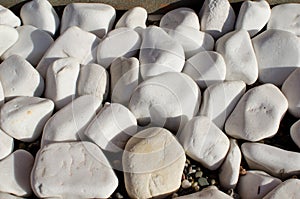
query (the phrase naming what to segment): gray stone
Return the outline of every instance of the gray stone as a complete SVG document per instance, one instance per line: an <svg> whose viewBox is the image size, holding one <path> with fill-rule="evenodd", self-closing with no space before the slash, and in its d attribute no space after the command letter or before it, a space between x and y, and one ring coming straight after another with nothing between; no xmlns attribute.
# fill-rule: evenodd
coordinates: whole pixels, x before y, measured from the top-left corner
<svg viewBox="0 0 300 199"><path fill-rule="evenodd" d="M288 179L280 184L264 197L263 199L280 199L285 198L296 199L300 197L300 191L299 193L300 184L300 180L298 179Z"/></svg>

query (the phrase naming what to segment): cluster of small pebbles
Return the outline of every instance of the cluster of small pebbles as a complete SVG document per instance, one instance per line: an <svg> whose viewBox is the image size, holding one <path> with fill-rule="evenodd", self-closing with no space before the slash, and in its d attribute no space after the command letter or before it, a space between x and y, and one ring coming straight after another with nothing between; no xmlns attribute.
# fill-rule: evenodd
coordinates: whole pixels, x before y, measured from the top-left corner
<svg viewBox="0 0 300 199"><path fill-rule="evenodd" d="M205 0L200 10L183 7L173 9L161 16L148 14L143 7L134 7L121 15L112 6L101 3L70 3L59 12L46 0L34 0L24 3L18 13L0 6L0 140L0 199L40 198L82 199L93 198L176 198L187 199L200 198L223 199L229 198L258 199L300 198L300 41L300 4L293 3L277 5L271 8L266 0L248 1L234 5L225 0Z"/></svg>

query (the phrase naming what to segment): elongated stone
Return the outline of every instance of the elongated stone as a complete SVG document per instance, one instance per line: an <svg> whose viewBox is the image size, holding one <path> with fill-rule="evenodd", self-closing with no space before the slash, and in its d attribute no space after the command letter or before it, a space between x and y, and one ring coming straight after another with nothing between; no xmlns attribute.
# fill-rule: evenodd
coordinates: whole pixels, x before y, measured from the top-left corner
<svg viewBox="0 0 300 199"><path fill-rule="evenodd" d="M280 184L265 196L263 199L272 199L291 198L299 198L300 196L299 190L300 186L300 180L298 179L288 179Z"/></svg>
<svg viewBox="0 0 300 199"><path fill-rule="evenodd" d="M0 24L3 25L7 25L12 27L16 27L21 25L21 21L12 11L7 8L6 8L1 5L0 6Z"/></svg>

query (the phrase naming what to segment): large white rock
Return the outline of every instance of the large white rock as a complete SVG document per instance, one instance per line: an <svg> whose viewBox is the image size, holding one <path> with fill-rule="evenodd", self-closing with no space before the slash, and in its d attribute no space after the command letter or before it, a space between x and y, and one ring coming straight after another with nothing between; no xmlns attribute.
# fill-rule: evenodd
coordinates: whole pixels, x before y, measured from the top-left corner
<svg viewBox="0 0 300 199"><path fill-rule="evenodd" d="M182 196L176 198L179 199L200 199L198 198L205 199L232 199L232 197L221 191L215 186L210 186L206 188L205 188L200 191L195 193Z"/></svg>
<svg viewBox="0 0 300 199"><path fill-rule="evenodd" d="M250 169L256 169L264 171L276 177L282 178L286 178L300 173L300 153L284 150L277 147L271 146L266 144L258 143L249 143L245 142L247 143L242 144L241 149L243 155Z"/></svg>
<svg viewBox="0 0 300 199"><path fill-rule="evenodd" d="M288 179L280 184L265 196L263 199L280 199L285 198L296 199L300 197L300 191L299 193L300 184L300 180L298 179Z"/></svg>
<svg viewBox="0 0 300 199"><path fill-rule="evenodd" d="M210 86L204 91L203 96L203 101L200 108L199 115L203 115L208 117L221 129L223 129L225 122L246 90L246 84L242 81L226 81L226 82L215 84Z"/></svg>
<svg viewBox="0 0 300 199"><path fill-rule="evenodd" d="M19 37L16 43L5 52L0 58L5 59L14 54L18 55L24 58L34 66L36 66L39 62L42 57L47 50L54 41L50 35L45 32L34 27L30 25L26 25L18 27L15 29L18 31Z"/></svg>
<svg viewBox="0 0 300 199"><path fill-rule="evenodd" d="M41 198L64 198L68 199L75 198L108 198L118 186L118 179L110 166L108 161L99 147L89 142L71 142L69 143L56 143L48 145L40 149L37 155L31 175L31 185L36 195Z"/></svg>
<svg viewBox="0 0 300 199"><path fill-rule="evenodd" d="M20 13L21 18L24 25L31 25L36 27L41 30L43 30L47 32L51 35L53 36L56 32L60 24L60 20L55 10L52 6L48 0L33 0L29 2L28 2L22 6Z"/></svg>
<svg viewBox="0 0 300 199"><path fill-rule="evenodd" d="M300 148L300 120L297 121L297 122L292 125L290 131L290 135L295 144Z"/></svg>
<svg viewBox="0 0 300 199"><path fill-rule="evenodd" d="M104 37L112 28L116 17L116 13L115 9L111 6L107 4L97 3L70 3L65 7L62 18L60 32L62 33L70 27L73 26L77 26L86 31L92 32L100 38Z"/></svg>
<svg viewBox="0 0 300 199"><path fill-rule="evenodd" d="M84 31L77 27L73 26L68 29L57 38L51 47L47 50L37 67L37 69L43 77L46 77L46 73L49 66L56 60L62 58L70 57L74 57L78 59L81 64L96 63L96 57L97 53L96 49L100 41L95 35L88 32Z"/></svg>
<svg viewBox="0 0 300 199"><path fill-rule="evenodd" d="M247 0L242 3L236 22L235 27L235 29L246 29L251 37L257 34L267 23L270 18L271 12L270 6L268 2L266 0L262 0L254 1Z"/></svg>
<svg viewBox="0 0 300 199"><path fill-rule="evenodd" d="M212 51L204 51L196 54L190 58L186 61L184 66L183 73L187 74L188 75L198 84L201 89L204 89L209 86L216 83L220 83L224 81L225 80L226 70L226 65L222 55L216 52Z"/></svg>
<svg viewBox="0 0 300 199"><path fill-rule="evenodd" d="M142 7L134 7L124 13L120 19L118 21L115 26L115 28L126 27L134 29L137 28L146 28L146 24L147 16L148 14L146 9Z"/></svg>
<svg viewBox="0 0 300 199"><path fill-rule="evenodd" d="M165 196L179 189L181 182L181 178L185 163L186 157L183 149L174 136L166 129L154 127L155 128L149 128L138 133L127 142L122 161L123 161L124 177L126 189L130 197L135 198L150 198L158 196Z"/></svg>
<svg viewBox="0 0 300 199"><path fill-rule="evenodd" d="M3 25L7 25L12 27L16 27L21 25L21 21L12 11L7 8L6 8L1 5L0 6L0 24Z"/></svg>
<svg viewBox="0 0 300 199"><path fill-rule="evenodd" d="M2 105L0 113L0 126L7 134L16 139L26 142L31 142L37 139L41 134L45 124L52 114L54 108L54 104L51 100L42 98L34 97L17 97Z"/></svg>
<svg viewBox="0 0 300 199"><path fill-rule="evenodd" d="M180 133L179 140L188 156L201 163L205 167L211 170L215 170L219 168L225 158L230 146L230 142L226 135L207 117L203 116L195 117L188 122Z"/></svg>
<svg viewBox="0 0 300 199"><path fill-rule="evenodd" d="M111 83L110 87L111 91L111 101L117 103L123 104L124 106L128 106L130 99L131 96L134 91L134 89L138 86L139 70L139 61L137 58L131 57L132 58L119 57L113 61L110 67Z"/></svg>
<svg viewBox="0 0 300 199"><path fill-rule="evenodd" d="M142 37L143 41L142 42L139 56L140 64L140 70L141 76L144 80L152 76L155 76L162 73L167 72L181 72L183 68L185 60L184 52L183 48L178 41L171 38L161 27L151 26L146 28L143 32Z"/></svg>
<svg viewBox="0 0 300 199"><path fill-rule="evenodd" d="M216 39L220 37L226 33L234 29L235 19L236 18L235 13L228 0L205 0L199 14L201 26L201 30L208 33L214 37Z"/></svg>
<svg viewBox="0 0 300 199"><path fill-rule="evenodd" d="M283 93L286 97L288 101L288 109L290 113L294 116L298 118L300 118L300 93L298 88L300 87L300 68L297 68L292 72L284 82L282 86L282 91Z"/></svg>
<svg viewBox="0 0 300 199"><path fill-rule="evenodd" d="M0 161L7 156L13 151L14 146L14 142L13 138L4 132L0 129Z"/></svg>
<svg viewBox="0 0 300 199"><path fill-rule="evenodd" d="M14 28L7 25L0 25L0 56L2 56L2 54L14 44L17 42L19 36L17 30Z"/></svg>
<svg viewBox="0 0 300 199"><path fill-rule="evenodd" d="M282 84L289 75L295 68L300 67L300 57L298 56L300 53L300 41L298 37L294 34L286 31L273 29L269 29L260 34L254 38L252 40L253 45L257 59L259 72L259 80L264 83L272 83L278 86L282 85Z"/></svg>
<svg viewBox="0 0 300 199"><path fill-rule="evenodd" d="M5 98L11 98L19 96L42 96L44 89L44 81L36 69L28 62L22 57L18 55L13 55L3 61L0 65L0 80L2 84L3 89Z"/></svg>
<svg viewBox="0 0 300 199"><path fill-rule="evenodd" d="M41 141L41 145L43 146L50 143L57 142L62 142L73 141L84 140L83 132L85 131L88 125L92 120L101 106L101 100L93 96L86 95L77 98L70 103L62 109L57 112L49 119L45 125Z"/></svg>
<svg viewBox="0 0 300 199"><path fill-rule="evenodd" d="M10 193L17 196L31 196L32 192L30 184L30 174L34 163L34 159L32 155L28 152L24 150L20 149L14 152L4 159L0 161L0 179L2 179L0 182L0 192L9 193Z"/></svg>
<svg viewBox="0 0 300 199"><path fill-rule="evenodd" d="M25 199L27 198L19 197L18 197L14 195L7 193L1 193L0 191L0 198L3 199Z"/></svg>
<svg viewBox="0 0 300 199"><path fill-rule="evenodd" d="M251 39L247 31L243 29L228 33L222 37L217 40L216 45L216 51L223 55L226 65L226 80L243 80L246 84L251 85L257 80L258 76L258 67L256 57L251 41Z"/></svg>
<svg viewBox="0 0 300 199"><path fill-rule="evenodd" d="M263 84L263 85L255 87L247 91L240 100L231 114L227 120L225 124L225 130L227 134L235 138L247 140L252 142L262 140L262 139L274 136L277 132L279 128L280 122L288 108L288 102L285 97L277 87L271 84Z"/></svg>
<svg viewBox="0 0 300 199"><path fill-rule="evenodd" d="M133 56L136 55L141 45L141 40L140 36L137 32L130 28L123 27L121 28L115 29L108 33L106 37L102 40L97 49L97 62L102 66L105 68L108 68L115 58L121 57L123 56L128 58Z"/></svg>
<svg viewBox="0 0 300 199"><path fill-rule="evenodd" d="M136 88L131 97L129 104L129 108L136 117L140 125L145 126L148 124L154 126L164 127L175 132L183 127L187 121L193 118L196 114L198 112L201 99L201 93L196 83L188 76L186 74L174 72L167 72L148 79L143 82Z"/></svg>

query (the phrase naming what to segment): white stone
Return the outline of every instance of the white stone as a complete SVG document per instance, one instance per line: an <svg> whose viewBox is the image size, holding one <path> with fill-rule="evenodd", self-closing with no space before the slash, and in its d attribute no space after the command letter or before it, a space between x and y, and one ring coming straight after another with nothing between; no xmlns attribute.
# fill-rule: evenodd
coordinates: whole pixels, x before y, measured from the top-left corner
<svg viewBox="0 0 300 199"><path fill-rule="evenodd" d="M217 40L216 45L216 51L223 55L226 65L226 80L240 80L244 81L247 85L251 85L257 80L258 76L258 67L255 53L252 44L251 39L247 31L243 29L228 33Z"/></svg>
<svg viewBox="0 0 300 199"><path fill-rule="evenodd" d="M188 75L198 84L201 89L204 89L209 86L216 83L220 83L224 81L225 80L226 70L226 65L222 55L216 52L212 51L204 51L196 54L190 58L186 61L184 66L183 73L187 74Z"/></svg>
<svg viewBox="0 0 300 199"><path fill-rule="evenodd" d="M34 66L36 66L39 62L42 57L47 50L54 41L50 35L45 32L34 27L30 25L26 25L15 28L19 32L19 37L16 43L5 52L1 57L2 59L6 59L10 56L15 54L20 56L24 58Z"/></svg>
<svg viewBox="0 0 300 199"><path fill-rule="evenodd" d="M266 173L262 171L254 170L248 170L246 175L244 175L240 176L239 181L237 188L237 191L240 197L244 199L260 199L262 198L268 193L281 183L281 180L277 178L273 177Z"/></svg>
<svg viewBox="0 0 300 199"><path fill-rule="evenodd" d="M263 199L280 199L285 198L296 199L300 197L300 191L299 193L300 184L300 180L298 179L288 179L280 184L265 196Z"/></svg>
<svg viewBox="0 0 300 199"><path fill-rule="evenodd" d="M167 130L162 128L154 127L141 131L129 140L124 151L122 160L123 164L125 185L127 192L131 198L148 198L165 196L179 189L181 182L181 178L185 163L186 157L183 149L174 136Z"/></svg>
<svg viewBox="0 0 300 199"><path fill-rule="evenodd" d="M295 144L300 148L300 120L298 120L298 121L294 123L291 127L290 131L290 135Z"/></svg>
<svg viewBox="0 0 300 199"><path fill-rule="evenodd" d="M88 64L80 67L79 76L78 75L77 86L77 96L88 95L92 95L96 97L100 100L105 100L108 94L109 90L109 79L107 71L101 66L97 64Z"/></svg>
<svg viewBox="0 0 300 199"><path fill-rule="evenodd" d="M60 24L60 20L55 10L52 6L48 0L33 0L29 2L28 2L22 6L20 13L21 18L24 25L31 25L36 27L41 30L43 30L47 32L51 35L53 36L56 32Z"/></svg>
<svg viewBox="0 0 300 199"><path fill-rule="evenodd" d="M219 175L220 184L223 188L227 190L230 189L234 189L239 179L240 167L242 155L236 140L232 139L230 139L230 147L225 159L223 163L220 168Z"/></svg>
<svg viewBox="0 0 300 199"><path fill-rule="evenodd" d="M233 9L230 4L228 0L205 0L203 5L200 11L199 15L201 26L201 30L208 33L214 37L216 39L220 37L226 33L234 29L235 19L236 17Z"/></svg>
<svg viewBox="0 0 300 199"><path fill-rule="evenodd" d="M61 23L61 27L60 32L62 33L70 27L73 26L77 26L86 31L92 32L93 33L100 38L103 38L112 28L116 17L116 13L115 9L111 6L107 4L99 3L70 3L65 7L62 18Z"/></svg>
<svg viewBox="0 0 300 199"><path fill-rule="evenodd" d="M3 87L1 81L0 82L0 107L4 104L5 100L5 97Z"/></svg>
<svg viewBox="0 0 300 199"><path fill-rule="evenodd" d="M196 83L188 76L186 74L174 72L167 72L148 79L141 83L135 90L130 99L129 108L137 118L139 124L143 126L149 125L150 126L155 126L164 127L175 132L183 127L187 121L193 118L198 111L201 100L201 93Z"/></svg>
<svg viewBox="0 0 300 199"><path fill-rule="evenodd" d="M41 134L44 126L47 121L51 116L54 108L54 104L51 100L35 97L17 97L2 105L0 113L0 126L7 134L16 139L26 142L31 142L37 139Z"/></svg>
<svg viewBox="0 0 300 199"><path fill-rule="evenodd" d="M16 27L21 25L21 21L12 11L7 8L6 8L1 5L0 6L0 24L3 25L7 25L12 27Z"/></svg>
<svg viewBox="0 0 300 199"><path fill-rule="evenodd" d="M276 177L281 178L285 178L290 177L294 175L298 175L300 172L300 153L284 150L280 148L260 143L244 143L241 147L242 153L250 169L255 169L264 171Z"/></svg>
<svg viewBox="0 0 300 199"><path fill-rule="evenodd" d="M205 188L198 192L182 196L176 198L179 199L200 199L198 198L205 199L232 199L232 197L231 197L225 193L219 190L218 189L216 186L210 186L206 188Z"/></svg>
<svg viewBox="0 0 300 199"><path fill-rule="evenodd" d="M3 199L26 199L22 197L18 197L11 194L5 193L1 193L0 191L0 198Z"/></svg>
<svg viewBox="0 0 300 199"><path fill-rule="evenodd" d="M284 82L281 89L283 93L286 97L288 101L288 109L291 114L295 117L300 118L300 93L298 88L300 87L300 68L297 68L292 72Z"/></svg>
<svg viewBox="0 0 300 199"><path fill-rule="evenodd" d="M44 81L36 69L28 62L23 58L17 55L12 55L0 64L0 80L2 84L3 89L5 98L11 98L19 96L42 96L44 89Z"/></svg>
<svg viewBox="0 0 300 199"><path fill-rule="evenodd" d="M298 56L300 53L300 41L298 37L294 34L286 31L281 30L269 29L260 34L251 40L254 48L257 59L259 72L259 78L260 82L267 83L272 83L278 86L282 85L282 84L292 71L298 67L300 67L300 57Z"/></svg>
<svg viewBox="0 0 300 199"><path fill-rule="evenodd" d="M9 193L10 193L17 196L29 196L33 193L32 192L30 184L30 172L31 172L34 161L34 159L32 155L28 152L24 150L21 149L17 150L8 156L4 159L0 161L0 179L2 179L0 182L0 192Z"/></svg>
<svg viewBox="0 0 300 199"><path fill-rule="evenodd" d="M236 22L235 27L235 29L243 29L247 30L250 36L252 37L257 34L260 30L262 30L269 20L271 15L271 11L269 3L265 0L250 1L248 0L242 3Z"/></svg>
<svg viewBox="0 0 300 199"><path fill-rule="evenodd" d="M102 66L107 69L113 61L115 59L123 56L128 58L133 56L136 55L141 45L141 38L139 34L137 32L130 28L123 27L110 31L104 39L102 40L97 49L97 62Z"/></svg>
<svg viewBox="0 0 300 199"><path fill-rule="evenodd" d="M225 124L225 132L229 135L235 138L247 140L252 142L257 141L274 136L277 132L279 128L280 122L288 108L288 102L285 97L277 87L271 84L264 84L253 88L247 91L240 100L231 114L228 118Z"/></svg>
<svg viewBox="0 0 300 199"><path fill-rule="evenodd" d="M14 44L17 42L19 36L17 30L15 28L5 25L0 25L0 56L2 56L2 54Z"/></svg>
<svg viewBox="0 0 300 199"><path fill-rule="evenodd" d="M221 129L223 129L225 122L246 90L246 84L242 81L226 81L226 82L215 84L210 86L204 91L203 96L203 100L202 104L200 108L199 115L203 115L208 117Z"/></svg>
<svg viewBox="0 0 300 199"><path fill-rule="evenodd" d="M110 166L108 161L99 147L89 142L71 142L69 143L56 143L48 145L40 149L37 155L31 175L31 185L36 195L41 198L85 198L108 198L118 186L118 179Z"/></svg>
<svg viewBox="0 0 300 199"><path fill-rule="evenodd" d="M225 158L230 146L230 142L226 135L208 118L204 116L195 117L189 121L187 123L181 132L179 136L179 140L185 150L186 154L193 159L201 163L202 165L210 170L215 170L219 168Z"/></svg>
<svg viewBox="0 0 300 199"><path fill-rule="evenodd" d="M85 65L89 63L95 63L96 61L97 49L96 51L98 45L101 40L94 35L88 32L84 31L77 27L73 26L68 29L58 37L55 41L46 52L41 60L38 65L37 69L43 77L46 77L46 73L49 66L56 60L62 58L70 57L74 57L78 59L80 63Z"/></svg>
<svg viewBox="0 0 300 199"><path fill-rule="evenodd" d="M134 29L137 28L146 28L146 24L147 16L148 14L146 9L142 7L134 7L124 13L120 19L118 21L115 26L115 28L126 27Z"/></svg>
<svg viewBox="0 0 300 199"><path fill-rule="evenodd" d="M87 95L76 98L70 103L62 109L57 112L49 119L45 125L41 141L41 146L51 143L56 142L60 142L75 141L84 140L83 132L85 131L88 125L96 115L96 111L97 112L101 106L101 100L93 96Z"/></svg>
<svg viewBox="0 0 300 199"><path fill-rule="evenodd" d="M300 5L296 3L288 3L279 5L273 7L271 11L271 16L267 26L267 29L279 29L292 32L298 36L300 36L300 22L299 24L300 16Z"/></svg>
<svg viewBox="0 0 300 199"><path fill-rule="evenodd" d="M8 135L0 129L0 161L7 156L13 151L14 145L14 141L12 137Z"/></svg>
<svg viewBox="0 0 300 199"><path fill-rule="evenodd" d="M131 57L132 58L119 57L113 61L110 67L111 83L110 87L111 89L111 101L117 103L123 104L124 106L128 106L130 99L131 96L134 91L134 89L138 86L139 70L139 61L137 58Z"/></svg>
<svg viewBox="0 0 300 199"><path fill-rule="evenodd" d="M142 79L146 79L152 76L155 76L162 73L167 72L181 72L183 68L185 60L184 52L183 48L180 43L173 39L161 28L155 26L151 26L146 28L143 32L142 36L143 40L141 46L139 57L140 63L140 71Z"/></svg>

